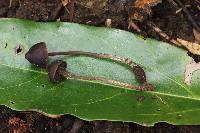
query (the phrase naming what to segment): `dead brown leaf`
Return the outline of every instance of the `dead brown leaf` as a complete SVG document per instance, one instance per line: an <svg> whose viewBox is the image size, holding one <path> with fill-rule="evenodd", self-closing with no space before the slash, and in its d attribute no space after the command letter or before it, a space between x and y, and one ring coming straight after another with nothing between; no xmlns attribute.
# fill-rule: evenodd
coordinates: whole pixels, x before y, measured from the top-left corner
<svg viewBox="0 0 200 133"><path fill-rule="evenodd" d="M137 0L134 2L134 6L140 8L144 8L148 6L148 7L152 7L156 5L162 1L160 0Z"/></svg>
<svg viewBox="0 0 200 133"><path fill-rule="evenodd" d="M143 20L147 19L148 16L152 16L151 15L152 12L151 7L158 5L157 4L162 2L162 0L137 0L133 2L130 7L131 8L133 9L131 13L129 14L129 18L131 18L133 20L143 21Z"/></svg>
<svg viewBox="0 0 200 133"><path fill-rule="evenodd" d="M15 117L13 117L8 120L9 130L10 133L25 133L29 131L30 129L30 125L25 122L19 118Z"/></svg>
<svg viewBox="0 0 200 133"><path fill-rule="evenodd" d="M197 43L190 42L179 38L177 38L177 40L180 44L180 45L184 47L190 52L196 55L200 55L200 45Z"/></svg>
<svg viewBox="0 0 200 133"><path fill-rule="evenodd" d="M135 0L134 2L130 3L129 11L128 24L128 29L131 29L140 33L141 31L140 29L134 21L138 21L141 22L145 20L152 15L152 11L151 7L156 6L157 4L162 2L162 0Z"/></svg>
<svg viewBox="0 0 200 133"><path fill-rule="evenodd" d="M188 85L191 85L192 80L192 76L195 71L200 70L200 63L193 62L191 63L186 65L185 72L185 76L184 83Z"/></svg>

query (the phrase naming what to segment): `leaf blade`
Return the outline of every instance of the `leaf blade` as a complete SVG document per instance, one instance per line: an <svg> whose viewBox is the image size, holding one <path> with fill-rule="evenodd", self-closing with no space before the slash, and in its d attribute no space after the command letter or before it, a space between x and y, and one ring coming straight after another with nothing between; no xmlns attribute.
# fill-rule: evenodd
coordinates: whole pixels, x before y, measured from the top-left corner
<svg viewBox="0 0 200 133"><path fill-rule="evenodd" d="M75 115L83 119L92 120L104 119L111 120L129 121L147 125L151 125L160 121L166 121L175 124L199 124L200 120L193 115L199 116L198 107L200 103L200 96L198 80L199 73L195 76L193 85L189 87L183 83L185 66L191 59L186 52L168 44L148 39L144 40L139 37L127 32L115 29L99 28L82 25L67 23L42 23L13 19L0 19L0 68L1 72L0 77L0 103L17 110L31 110L35 109L46 113L58 115L69 113ZM35 42L46 41L50 52L55 51L80 50L101 53L108 53L131 59L142 66L147 73L147 80L156 86L155 92L140 92L132 90L126 90L122 88L97 82L67 80L60 84L53 84L49 82L46 71L31 66L24 58L24 54ZM97 76L101 76L110 78L133 84L138 84L130 70L117 64L103 60L93 59L85 57L69 57L61 56L59 57L52 57L51 60L56 59L62 59L68 62L69 70L80 75ZM19 45L23 46L24 52L17 56L14 49ZM145 100L141 102L137 100L140 96L144 96ZM8 44L5 49L6 42Z"/></svg>

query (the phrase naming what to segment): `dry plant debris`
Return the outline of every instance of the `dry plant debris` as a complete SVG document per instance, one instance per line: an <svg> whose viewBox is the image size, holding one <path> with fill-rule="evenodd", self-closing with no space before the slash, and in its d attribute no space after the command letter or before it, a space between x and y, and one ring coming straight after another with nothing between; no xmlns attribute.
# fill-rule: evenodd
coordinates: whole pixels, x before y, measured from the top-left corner
<svg viewBox="0 0 200 133"><path fill-rule="evenodd" d="M184 83L188 84L186 85L191 85L192 81L192 76L195 71L200 70L200 63L193 62L191 63L186 65L185 72L185 76Z"/></svg>

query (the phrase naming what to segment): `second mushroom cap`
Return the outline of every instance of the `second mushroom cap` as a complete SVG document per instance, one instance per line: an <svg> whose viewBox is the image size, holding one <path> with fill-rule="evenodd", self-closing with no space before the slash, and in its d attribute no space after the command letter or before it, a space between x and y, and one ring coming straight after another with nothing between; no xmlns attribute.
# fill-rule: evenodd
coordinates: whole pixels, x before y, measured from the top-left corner
<svg viewBox="0 0 200 133"><path fill-rule="evenodd" d="M48 74L51 81L56 82L60 82L65 79L64 73L68 71L66 71L67 65L68 64L64 61L60 60L56 60L54 61L49 65L48 66Z"/></svg>

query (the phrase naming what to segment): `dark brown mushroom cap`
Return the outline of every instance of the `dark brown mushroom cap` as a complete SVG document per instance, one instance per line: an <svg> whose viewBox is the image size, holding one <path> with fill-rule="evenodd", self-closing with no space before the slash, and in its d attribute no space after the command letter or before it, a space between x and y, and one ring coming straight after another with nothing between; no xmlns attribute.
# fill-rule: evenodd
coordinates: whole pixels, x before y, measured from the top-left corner
<svg viewBox="0 0 200 133"><path fill-rule="evenodd" d="M29 50L25 55L25 58L32 64L42 68L46 68L48 63L48 53L46 45L44 42L39 42L41 43L38 43L32 46Z"/></svg>
<svg viewBox="0 0 200 133"><path fill-rule="evenodd" d="M62 79L63 81L65 77L64 74L66 72L67 64L65 61L60 60L56 60L54 61L49 65L48 66L48 71L49 79L53 82L57 82L57 83L62 81Z"/></svg>
<svg viewBox="0 0 200 133"><path fill-rule="evenodd" d="M141 67L137 65L138 66L134 66L133 69L133 73L135 74L135 78L141 83L146 83L146 75L144 71Z"/></svg>

